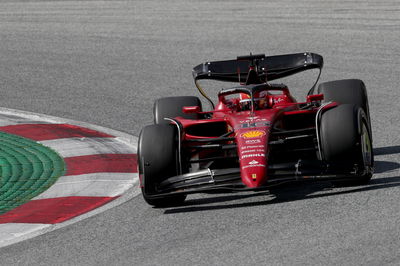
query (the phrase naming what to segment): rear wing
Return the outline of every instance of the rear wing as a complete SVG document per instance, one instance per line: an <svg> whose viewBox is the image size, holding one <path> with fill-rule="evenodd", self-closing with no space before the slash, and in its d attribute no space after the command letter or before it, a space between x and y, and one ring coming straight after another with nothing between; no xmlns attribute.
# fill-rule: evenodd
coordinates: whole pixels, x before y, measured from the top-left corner
<svg viewBox="0 0 400 266"><path fill-rule="evenodd" d="M250 71L255 69L261 83L281 78L311 69L317 69L321 70L323 66L323 57L318 54L305 52L307 53L302 53L282 55L270 56L260 55L240 56L235 60L207 62L194 67L193 74L195 81L203 79L208 79L232 82L246 82Z"/></svg>

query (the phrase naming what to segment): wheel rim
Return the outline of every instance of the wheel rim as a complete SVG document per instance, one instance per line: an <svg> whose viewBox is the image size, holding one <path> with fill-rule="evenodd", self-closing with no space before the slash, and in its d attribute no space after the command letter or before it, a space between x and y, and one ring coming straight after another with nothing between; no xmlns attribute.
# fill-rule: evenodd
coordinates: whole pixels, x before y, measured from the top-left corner
<svg viewBox="0 0 400 266"><path fill-rule="evenodd" d="M372 145L368 129L367 128L365 122L362 123L361 141L362 155L363 163L365 167L371 167L372 165Z"/></svg>

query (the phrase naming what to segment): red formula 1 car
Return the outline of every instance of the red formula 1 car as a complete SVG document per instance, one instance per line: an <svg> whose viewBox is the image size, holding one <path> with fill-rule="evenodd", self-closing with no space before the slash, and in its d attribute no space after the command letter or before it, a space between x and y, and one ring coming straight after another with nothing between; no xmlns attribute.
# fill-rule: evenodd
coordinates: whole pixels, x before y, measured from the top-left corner
<svg viewBox="0 0 400 266"><path fill-rule="evenodd" d="M143 196L147 203L156 206L172 205L182 203L189 193L217 191L255 190L264 189L284 182L307 179L343 181L350 180L361 184L369 181L373 173L373 157L371 128L366 88L363 82L355 79L339 80L323 83L316 88L319 76L303 102L297 102L290 93L288 87L282 84L275 84L270 81L311 69L319 69L320 74L323 64L322 56L312 53L295 54L272 56L258 55L240 56L235 60L208 62L194 67L193 74L196 85L200 92L213 106L212 111L203 111L200 99L190 96L160 98L156 101L154 107L154 124L144 127L139 137L138 158L139 173ZM201 79L238 82L238 86L221 90L218 94L218 103L214 104L199 85Z"/></svg>

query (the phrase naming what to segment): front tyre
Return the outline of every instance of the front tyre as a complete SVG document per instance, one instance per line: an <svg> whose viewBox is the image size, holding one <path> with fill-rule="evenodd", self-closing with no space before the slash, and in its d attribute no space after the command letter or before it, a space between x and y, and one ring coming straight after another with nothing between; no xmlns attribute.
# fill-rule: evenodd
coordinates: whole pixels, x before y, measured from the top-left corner
<svg viewBox="0 0 400 266"><path fill-rule="evenodd" d="M163 196L155 198L151 196L159 194L158 185L163 181L170 177L177 175L179 167L178 163L177 138L177 130L173 125L163 124L159 124L155 125L150 125L143 128L139 136L138 155L139 174L141 183L142 193L144 200L149 204L156 207L161 207L177 205L181 204L186 199L186 195Z"/></svg>
<svg viewBox="0 0 400 266"><path fill-rule="evenodd" d="M192 96L179 96L175 97L169 97L161 98L155 101L153 110L154 118L154 124L166 124L171 123L163 118L170 118L181 117L187 119L198 119L200 115L196 114L189 114L183 113L182 108L186 106L199 106L201 111L201 103L198 97Z"/></svg>
<svg viewBox="0 0 400 266"><path fill-rule="evenodd" d="M324 160L334 165L339 165L350 170L356 165L358 176L350 182L352 184L363 184L368 183L372 176L374 163L373 154L371 132L368 119L363 109L359 106L351 104L343 104L326 111L321 115L320 135L321 155ZM344 182L336 182L338 185Z"/></svg>

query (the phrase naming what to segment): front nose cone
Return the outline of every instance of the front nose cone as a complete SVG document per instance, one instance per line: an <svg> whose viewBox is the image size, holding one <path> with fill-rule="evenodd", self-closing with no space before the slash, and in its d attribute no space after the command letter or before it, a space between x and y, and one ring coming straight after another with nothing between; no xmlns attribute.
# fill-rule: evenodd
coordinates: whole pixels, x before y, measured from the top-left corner
<svg viewBox="0 0 400 266"><path fill-rule="evenodd" d="M265 171L262 171L266 168L265 167L259 167L255 167L253 170L249 171L242 171L242 182L248 187L253 188L262 186L266 181L266 176Z"/></svg>
<svg viewBox="0 0 400 266"><path fill-rule="evenodd" d="M240 160L241 174L242 182L248 187L254 188L262 186L266 182L267 178L267 149L268 137L265 129L255 129L251 130L247 129L248 130L243 130L237 135L238 151L239 156Z"/></svg>

